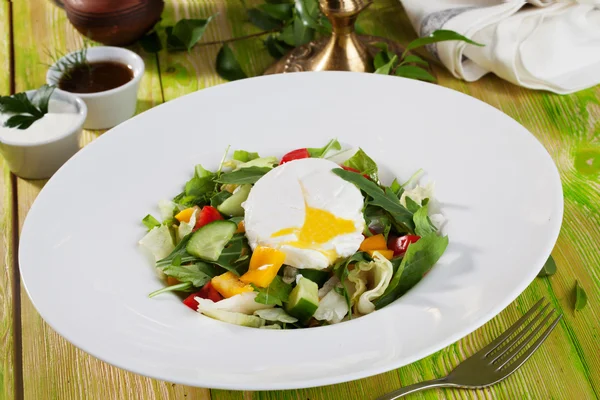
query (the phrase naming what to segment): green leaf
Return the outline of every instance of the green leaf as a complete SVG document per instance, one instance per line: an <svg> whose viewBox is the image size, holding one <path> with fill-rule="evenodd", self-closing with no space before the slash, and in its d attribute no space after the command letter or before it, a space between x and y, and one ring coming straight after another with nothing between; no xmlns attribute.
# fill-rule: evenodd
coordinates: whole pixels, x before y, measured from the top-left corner
<svg viewBox="0 0 600 400"><path fill-rule="evenodd" d="M309 26L304 24L304 23L298 14L296 14L293 24L293 28L294 42L295 46L300 46L309 42L314 39L315 30Z"/></svg>
<svg viewBox="0 0 600 400"><path fill-rule="evenodd" d="M391 219L387 213L383 209L371 205L367 205L364 210L363 213L366 224L365 228L365 232L366 236L371 236L371 229L378 233L383 233L386 239L391 229Z"/></svg>
<svg viewBox="0 0 600 400"><path fill-rule="evenodd" d="M367 31L357 22L355 24L355 30L356 34L361 35L367 35Z"/></svg>
<svg viewBox="0 0 600 400"><path fill-rule="evenodd" d="M269 35L265 41L265 45L270 55L275 59L279 59L289 52L293 47L289 45L282 40L276 39L274 35Z"/></svg>
<svg viewBox="0 0 600 400"><path fill-rule="evenodd" d="M407 251L393 277L388 287L382 296L373 302L378 310L379 309L389 304L404 294L421 280L424 274L430 270L446 250L448 243L448 236L440 237L434 233L430 233L420 239L416 242L410 244Z"/></svg>
<svg viewBox="0 0 600 400"><path fill-rule="evenodd" d="M174 285L162 288L151 293L147 296L150 298L154 297L160 294L168 292L175 291L190 292L193 287L192 283L188 282L183 282L185 283L181 283Z"/></svg>
<svg viewBox="0 0 600 400"><path fill-rule="evenodd" d="M407 196L406 196L405 200L406 204L406 208L411 212L414 213L420 209L422 207L418 204L411 198Z"/></svg>
<svg viewBox="0 0 600 400"><path fill-rule="evenodd" d="M578 281L576 281L575 294L575 310L578 311L582 310L587 304L587 295L583 288Z"/></svg>
<svg viewBox="0 0 600 400"><path fill-rule="evenodd" d="M29 99L25 92L20 92L22 93L17 93L11 96L0 96L0 112L10 113L17 114L29 114L33 116L40 116L41 118L41 113Z"/></svg>
<svg viewBox="0 0 600 400"><path fill-rule="evenodd" d="M50 99L55 89L55 86L50 86L46 84L38 89L33 95L32 102L37 108L41 113L43 115L48 113L48 108Z"/></svg>
<svg viewBox="0 0 600 400"><path fill-rule="evenodd" d="M322 26L316 21L318 21L320 14L319 8L317 0L296 0L295 3L296 14L299 18L304 26L311 28L315 30L319 30Z"/></svg>
<svg viewBox="0 0 600 400"><path fill-rule="evenodd" d="M238 276L242 275L247 270L249 262L249 256L250 250L244 234L236 234L223 250L219 258L215 263L216 264Z"/></svg>
<svg viewBox="0 0 600 400"><path fill-rule="evenodd" d="M280 32L278 36L281 41L292 48L296 47L294 33L294 23L290 23Z"/></svg>
<svg viewBox="0 0 600 400"><path fill-rule="evenodd" d="M384 190L375 183L359 174L351 171L347 171L341 169L333 169L333 172L347 181L352 183L372 198L369 204L378 206L384 209L393 217L395 222L405 228L407 232L414 233L413 213L401 205L398 198L391 189L387 188Z"/></svg>
<svg viewBox="0 0 600 400"><path fill-rule="evenodd" d="M329 151L334 150L341 150L341 145L337 139L331 139L325 146L321 148L307 148L307 150L312 158L321 158L325 156Z"/></svg>
<svg viewBox="0 0 600 400"><path fill-rule="evenodd" d="M235 160L242 162L246 162L259 158L259 157L258 153L254 152L250 152L243 150L235 150L232 158Z"/></svg>
<svg viewBox="0 0 600 400"><path fill-rule="evenodd" d="M397 55L394 54L390 61L384 64L380 67L376 69L374 73L377 74L389 75L390 73L397 64L398 63L398 59Z"/></svg>
<svg viewBox="0 0 600 400"><path fill-rule="evenodd" d="M244 72L236 58L235 55L228 45L224 44L220 50L217 56L216 63L216 70L219 75L224 79L231 81L247 78L247 76Z"/></svg>
<svg viewBox="0 0 600 400"><path fill-rule="evenodd" d="M221 274L223 271L213 265L203 262L196 262L196 263L184 265L170 265L163 269L163 272L168 276L174 277L182 283L189 282L195 287L201 287L214 277Z"/></svg>
<svg viewBox="0 0 600 400"><path fill-rule="evenodd" d="M557 269L556 264L551 254L540 271L537 276L539 277L543 277L550 276L554 274L555 274Z"/></svg>
<svg viewBox="0 0 600 400"><path fill-rule="evenodd" d="M175 259L179 259L181 263L185 263L192 262L201 261L200 259L193 256L186 252L186 246L193 233L190 233L181 239L181 240L169 255L163 259L156 262L156 267L161 268L167 267L171 265Z"/></svg>
<svg viewBox="0 0 600 400"><path fill-rule="evenodd" d="M403 54L403 59L408 52L412 50L429 44L441 42L446 41L451 41L456 40L461 41L478 46L484 46L484 45L473 41L468 38L453 31L449 30L436 30L430 35L426 37L419 38L409 43L405 50Z"/></svg>
<svg viewBox="0 0 600 400"><path fill-rule="evenodd" d="M404 191L403 187L400 185L396 178L395 178L390 187L390 189L400 199Z"/></svg>
<svg viewBox="0 0 600 400"><path fill-rule="evenodd" d="M159 36L156 31L152 31L139 39L139 42L144 51L148 53L153 54L160 52L163 48L163 46Z"/></svg>
<svg viewBox="0 0 600 400"><path fill-rule="evenodd" d="M161 224L157 219L152 216L152 215L149 214L143 218L142 223L148 228L148 232L149 231L155 227L160 226Z"/></svg>
<svg viewBox="0 0 600 400"><path fill-rule="evenodd" d="M396 76L427 81L431 82L435 82L437 79L426 70L422 68L417 66L407 65L397 67L394 73Z"/></svg>
<svg viewBox="0 0 600 400"><path fill-rule="evenodd" d="M289 4L284 3L282 4L262 4L258 6L260 10L269 16L277 20L282 21L287 21L293 19L293 14L294 4Z"/></svg>
<svg viewBox="0 0 600 400"><path fill-rule="evenodd" d="M190 50L202 37L208 25L215 16L211 16L206 19L182 19L178 21L172 29L167 29L167 46L169 50L177 51L178 50Z"/></svg>
<svg viewBox="0 0 600 400"><path fill-rule="evenodd" d="M403 58L401 63L399 64L402 65L412 63L418 64L427 67L430 65L427 61L420 57L415 55L408 55Z"/></svg>
<svg viewBox="0 0 600 400"><path fill-rule="evenodd" d="M247 11L248 17L251 23L261 29L269 31L276 29L281 27L282 23L278 20L272 17L268 14L262 10L257 8L252 8Z"/></svg>
<svg viewBox="0 0 600 400"><path fill-rule="evenodd" d="M269 305L275 305L282 306L284 302L287 302L292 288L291 284L286 284L278 274L275 278L267 288L261 288L256 286L252 284L254 291L258 293L255 300L258 303Z"/></svg>
<svg viewBox="0 0 600 400"><path fill-rule="evenodd" d="M217 181L224 184L253 184L264 175L272 169L267 167L248 167L235 171L223 174Z"/></svg>
<svg viewBox="0 0 600 400"><path fill-rule="evenodd" d="M428 212L428 204L426 204L417 210L413 216L414 224L415 222L415 233L420 236L423 237L431 233L437 232L436 227L432 223L429 217Z"/></svg>
<svg viewBox="0 0 600 400"><path fill-rule="evenodd" d="M226 199L232 196L232 193L229 192L225 190L224 190L217 193L213 196L212 196L210 200L210 204L212 207L216 207L223 203Z"/></svg>
<svg viewBox="0 0 600 400"><path fill-rule="evenodd" d="M369 157L361 148L351 157L345 161L343 165L357 170L362 174L368 175L373 181L378 182L378 167L374 160Z"/></svg>
<svg viewBox="0 0 600 400"><path fill-rule="evenodd" d="M42 117L27 115L14 115L7 119L4 124L5 127L12 128L22 129L23 130L28 128L36 121Z"/></svg>
<svg viewBox="0 0 600 400"><path fill-rule="evenodd" d="M216 190L216 184L214 180L217 175L205 169L200 165L195 166L195 174L193 178L186 183L184 192L185 196L185 200L187 204L203 205L208 203ZM173 200L181 204L181 199L176 200L177 198Z"/></svg>

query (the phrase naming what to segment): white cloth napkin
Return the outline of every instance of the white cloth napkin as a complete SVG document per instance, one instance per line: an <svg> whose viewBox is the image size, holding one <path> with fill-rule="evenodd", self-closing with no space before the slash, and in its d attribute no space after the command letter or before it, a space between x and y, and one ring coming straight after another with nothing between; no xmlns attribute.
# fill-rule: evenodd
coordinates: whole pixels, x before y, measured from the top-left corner
<svg viewBox="0 0 600 400"><path fill-rule="evenodd" d="M541 89L564 94L584 89L600 83L600 0L577 0L566 1L542 0L400 0L408 14L412 24L420 36L426 36L439 29L453 30L487 46L479 47L455 41L444 42L428 46L431 53L442 62L455 77L470 81L474 81L491 72L515 84L534 89Z"/></svg>

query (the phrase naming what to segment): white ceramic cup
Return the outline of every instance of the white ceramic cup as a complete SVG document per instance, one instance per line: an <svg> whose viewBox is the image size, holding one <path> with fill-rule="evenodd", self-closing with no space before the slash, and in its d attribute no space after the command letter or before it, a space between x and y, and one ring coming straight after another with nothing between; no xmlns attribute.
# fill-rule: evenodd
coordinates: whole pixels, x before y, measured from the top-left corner
<svg viewBox="0 0 600 400"><path fill-rule="evenodd" d="M106 129L111 128L132 117L136 112L137 95L141 79L144 73L145 67L143 60L135 52L119 47L89 47L87 51L87 61L91 62L112 61L121 63L130 66L133 72L133 79L121 86L110 90L94 93L74 93L86 103L88 110L88 115L84 125L85 129ZM57 86L61 76L60 72L51 67L47 73L46 79L48 84ZM57 93L65 91L56 88Z"/></svg>
<svg viewBox="0 0 600 400"><path fill-rule="evenodd" d="M51 176L72 156L79 150L79 139L87 113L87 108L84 102L72 94L54 90L52 98L76 105L78 118L76 124L66 128L64 132L58 136L47 140L29 143L14 142L4 138L0 142L0 152L5 159L9 168L14 174L27 179L45 179ZM32 90L25 93L31 98L36 90Z"/></svg>

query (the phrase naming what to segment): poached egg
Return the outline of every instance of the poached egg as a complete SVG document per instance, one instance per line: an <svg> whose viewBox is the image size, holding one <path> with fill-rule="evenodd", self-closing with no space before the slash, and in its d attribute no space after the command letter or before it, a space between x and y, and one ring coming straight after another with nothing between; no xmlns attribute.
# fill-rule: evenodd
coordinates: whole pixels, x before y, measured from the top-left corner
<svg viewBox="0 0 600 400"><path fill-rule="evenodd" d="M362 212L364 200L360 190L331 171L339 165L331 161L317 158L308 158L288 162L271 170L256 182L243 206L245 210L245 227L250 246L254 249L259 245L279 249L286 254L285 264L302 269L325 269L341 258L350 256L356 252L364 238L362 234L365 224Z"/></svg>

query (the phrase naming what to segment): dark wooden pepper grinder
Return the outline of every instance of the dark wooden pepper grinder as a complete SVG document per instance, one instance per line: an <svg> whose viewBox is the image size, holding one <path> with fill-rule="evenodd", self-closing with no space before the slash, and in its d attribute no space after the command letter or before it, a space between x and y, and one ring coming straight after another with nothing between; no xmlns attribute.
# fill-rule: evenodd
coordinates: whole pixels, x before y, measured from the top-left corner
<svg viewBox="0 0 600 400"><path fill-rule="evenodd" d="M108 45L120 46L130 44L134 42L141 37L157 23L164 8L164 0L62 0L68 18L74 27L82 34L95 41Z"/></svg>

